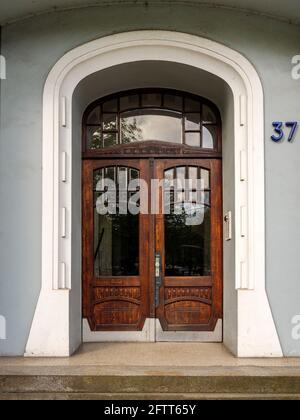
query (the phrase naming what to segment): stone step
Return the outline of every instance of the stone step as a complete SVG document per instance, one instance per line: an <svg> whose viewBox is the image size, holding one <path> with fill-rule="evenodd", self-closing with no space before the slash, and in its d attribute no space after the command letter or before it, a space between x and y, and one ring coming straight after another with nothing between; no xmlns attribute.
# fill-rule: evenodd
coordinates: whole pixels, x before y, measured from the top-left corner
<svg viewBox="0 0 300 420"><path fill-rule="evenodd" d="M7 375L0 375L0 399L138 399L145 400L174 399L178 400L189 399L300 399L300 376L298 371L294 373L292 369L282 369L280 373L272 374L272 369L262 371L260 375L256 369L250 368L241 371L234 368L229 372L223 373L221 368L211 368L208 375L204 372L196 374L175 374L151 372L145 372L145 374L125 374L126 369L119 375L105 375L97 373L92 375L77 374L73 375L65 374L17 375L13 374Z"/></svg>
<svg viewBox="0 0 300 420"><path fill-rule="evenodd" d="M78 393L53 393L50 392L46 393L7 393L9 394L1 393L0 396L0 400L50 400L82 400L115 401L128 401L132 400L141 401L158 401L163 400L168 401L184 401L193 400L197 401L216 400L272 400L276 401L279 400L296 400L300 401L300 394L232 394L228 393L218 394L143 394L92 394L84 393L86 394Z"/></svg>

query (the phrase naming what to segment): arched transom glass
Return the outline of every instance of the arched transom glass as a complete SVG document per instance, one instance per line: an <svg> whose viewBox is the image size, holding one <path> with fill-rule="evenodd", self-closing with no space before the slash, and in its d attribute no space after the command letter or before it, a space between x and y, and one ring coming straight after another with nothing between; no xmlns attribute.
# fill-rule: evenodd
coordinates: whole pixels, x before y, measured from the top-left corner
<svg viewBox="0 0 300 420"><path fill-rule="evenodd" d="M131 143L147 141L158 141L184 145L200 149L217 150L220 134L220 117L217 108L207 100L196 96L173 91L148 89L144 90L127 92L105 98L94 103L87 110L84 117L84 128L85 150L95 151L120 145L127 145Z"/></svg>

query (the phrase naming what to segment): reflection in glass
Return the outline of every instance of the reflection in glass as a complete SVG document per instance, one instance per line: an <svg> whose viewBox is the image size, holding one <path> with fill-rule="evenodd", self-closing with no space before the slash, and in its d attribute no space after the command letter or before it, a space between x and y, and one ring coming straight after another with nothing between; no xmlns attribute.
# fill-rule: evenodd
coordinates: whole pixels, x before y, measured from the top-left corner
<svg viewBox="0 0 300 420"><path fill-rule="evenodd" d="M137 95L133 94L135 95L122 96L120 99L120 110L121 112L124 111L131 109L137 109L139 106L140 105L139 100L139 95Z"/></svg>
<svg viewBox="0 0 300 420"><path fill-rule="evenodd" d="M112 131L117 129L117 115L115 114L103 114L103 130L106 131Z"/></svg>
<svg viewBox="0 0 300 420"><path fill-rule="evenodd" d="M194 99L188 98L186 98L185 101L185 112L199 112L200 114L200 108L201 106L199 101Z"/></svg>
<svg viewBox="0 0 300 420"><path fill-rule="evenodd" d="M198 178L198 174L199 168L195 167L189 167L189 179L193 181L194 184Z"/></svg>
<svg viewBox="0 0 300 420"><path fill-rule="evenodd" d="M182 179L183 174L188 174L190 180L193 180L192 184L190 182L185 184L185 190L173 190L171 193L166 191L165 202L171 201L169 208L169 214L165 214L165 275L170 277L177 276L210 276L211 229L210 193L203 191L204 183L209 187L209 170L192 167L185 168L181 167L168 170L165 173L165 177L170 182L173 178L178 179ZM197 184L193 182L200 179L200 174L206 178L199 184L202 191L198 191ZM192 185L191 189L187 189L186 185Z"/></svg>
<svg viewBox="0 0 300 420"><path fill-rule="evenodd" d="M171 214L165 216L165 257L166 261L165 266L165 275L169 277L178 276L210 276L210 208L206 206L205 211L204 221L201 226L186 225L186 214L179 215Z"/></svg>
<svg viewBox="0 0 300 420"><path fill-rule="evenodd" d="M182 115L175 112L163 110L139 110L126 112L121 115L121 136L123 144L140 141L154 140L177 143L182 143Z"/></svg>
<svg viewBox="0 0 300 420"><path fill-rule="evenodd" d="M86 119L87 148L94 149L109 147L119 144L126 144L150 140L181 144L185 144L191 147L209 149L217 149L217 132L219 120L213 106L203 103L201 98L191 96L175 92L150 89L141 91L132 91L96 103L94 109L89 108L89 112ZM106 133L116 132L117 136L102 136Z"/></svg>
<svg viewBox="0 0 300 420"><path fill-rule="evenodd" d="M185 121L185 130L188 131L199 131L200 129L200 114L193 113L195 114L186 114Z"/></svg>
<svg viewBox="0 0 300 420"><path fill-rule="evenodd" d="M185 134L186 145L193 147L200 147L200 133L198 132L190 132Z"/></svg>
<svg viewBox="0 0 300 420"><path fill-rule="evenodd" d="M96 108L92 110L88 117L87 122L88 125L100 125L100 108L98 105Z"/></svg>
<svg viewBox="0 0 300 420"><path fill-rule="evenodd" d="M88 148L91 149L97 149L102 148L102 142L101 133L101 129L96 127L90 126L92 127L87 127L87 140Z"/></svg>
<svg viewBox="0 0 300 420"><path fill-rule="evenodd" d="M130 214L121 214L119 205L124 198L124 191L127 195L128 199L137 192L128 192L128 183L130 179L139 179L139 171L129 168L119 168L111 167L109 168L101 169L94 172L94 268L96 277L125 276L135 276L139 275L139 216ZM97 203L103 196L107 190L104 179L108 178L116 183L116 190L117 206L109 207L114 209L114 214L99 214Z"/></svg>
<svg viewBox="0 0 300 420"><path fill-rule="evenodd" d="M160 108L162 105L162 95L160 94L152 93L154 94L151 93L147 94L143 94L142 97L142 106L145 107L151 107L156 108L154 107Z"/></svg>
<svg viewBox="0 0 300 420"><path fill-rule="evenodd" d="M103 112L113 113L118 111L118 101L117 99L114 99L104 102L103 107Z"/></svg>
<svg viewBox="0 0 300 420"><path fill-rule="evenodd" d="M113 146L117 144L117 133L104 133L103 136L104 147L109 147Z"/></svg>
<svg viewBox="0 0 300 420"><path fill-rule="evenodd" d="M209 106L205 105L203 105L202 116L202 120L204 124L207 123L217 124L216 123L216 118L215 114Z"/></svg>
<svg viewBox="0 0 300 420"><path fill-rule="evenodd" d="M203 184L203 186L205 190L210 189L210 174L209 170L205 169L201 169L201 177Z"/></svg>
<svg viewBox="0 0 300 420"><path fill-rule="evenodd" d="M183 98L182 96L172 95L167 94L165 95L164 96L164 107L169 109L179 111L181 112L183 109Z"/></svg>
<svg viewBox="0 0 300 420"><path fill-rule="evenodd" d="M214 147L214 141L216 138L216 127L212 126L203 126L203 132L202 143L202 147L208 149L213 149Z"/></svg>

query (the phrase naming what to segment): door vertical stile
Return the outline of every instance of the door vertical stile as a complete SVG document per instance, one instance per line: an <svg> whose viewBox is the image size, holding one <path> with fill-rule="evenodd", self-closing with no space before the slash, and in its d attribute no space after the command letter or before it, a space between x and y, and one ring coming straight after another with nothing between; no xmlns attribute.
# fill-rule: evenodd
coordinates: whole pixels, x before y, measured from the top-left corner
<svg viewBox="0 0 300 420"><path fill-rule="evenodd" d="M160 301L159 305L156 309L156 319L162 319L164 315L164 283L165 279L164 274L165 261L164 244L164 225L163 202L163 190L160 186L159 191L156 191L155 196L156 200L158 200L157 211L158 209L158 214L155 215L155 253L159 253L161 258L161 271L162 281L161 286L159 291ZM164 176L164 167L163 160L156 160L154 173L155 175L155 179L161 182Z"/></svg>
<svg viewBox="0 0 300 420"><path fill-rule="evenodd" d="M92 175L92 161L83 161L83 203L82 208L83 230L82 228L83 236L82 243L83 249L83 299L83 316L86 318L90 318L91 314L91 297L93 285L93 275L94 269L92 261L93 261L93 251L91 239L93 236L93 193L91 187L93 182Z"/></svg>

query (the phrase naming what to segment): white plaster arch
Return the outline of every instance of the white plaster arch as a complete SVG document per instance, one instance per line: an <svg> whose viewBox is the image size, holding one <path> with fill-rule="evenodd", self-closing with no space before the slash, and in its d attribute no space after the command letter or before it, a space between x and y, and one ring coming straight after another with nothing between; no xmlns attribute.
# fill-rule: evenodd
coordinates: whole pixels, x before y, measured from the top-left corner
<svg viewBox="0 0 300 420"><path fill-rule="evenodd" d="M235 181L235 281L238 301L237 320L237 344L236 355L242 357L282 357L282 351L265 289L265 226L264 183L264 106L262 85L255 69L247 59L234 50L209 40L188 34L165 31L134 31L101 38L74 49L61 58L51 71L45 84L43 102L43 211L42 244L42 287L26 349L26 356L68 356L75 350L72 340L69 321L72 255L72 232L71 227L72 205L72 168L70 163L72 154L72 97L77 85L86 77L101 70L125 63L148 60L166 61L188 65L206 71L223 79L232 89L234 101Z"/></svg>

